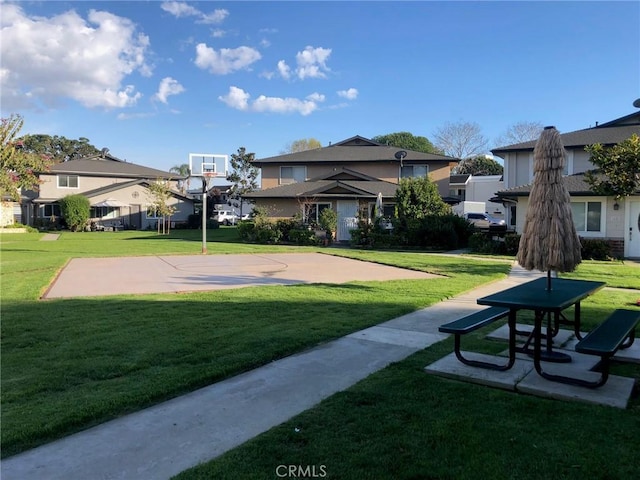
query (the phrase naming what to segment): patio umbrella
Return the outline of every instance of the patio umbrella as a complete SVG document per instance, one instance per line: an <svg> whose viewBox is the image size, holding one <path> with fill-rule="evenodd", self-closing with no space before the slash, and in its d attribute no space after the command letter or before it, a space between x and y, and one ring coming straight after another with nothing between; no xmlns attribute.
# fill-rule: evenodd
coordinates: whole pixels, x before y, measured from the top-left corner
<svg viewBox="0 0 640 480"><path fill-rule="evenodd" d="M565 151L559 132L553 127L545 127L534 149L534 175L524 227L517 256L518 263L525 269L547 271L547 289L551 291L551 271L570 272L581 262L581 245L573 221L569 194L563 182L562 176L565 163Z"/></svg>
<svg viewBox="0 0 640 480"><path fill-rule="evenodd" d="M375 214L376 218L381 218L383 215L383 201L382 194L380 191L377 196L375 207Z"/></svg>

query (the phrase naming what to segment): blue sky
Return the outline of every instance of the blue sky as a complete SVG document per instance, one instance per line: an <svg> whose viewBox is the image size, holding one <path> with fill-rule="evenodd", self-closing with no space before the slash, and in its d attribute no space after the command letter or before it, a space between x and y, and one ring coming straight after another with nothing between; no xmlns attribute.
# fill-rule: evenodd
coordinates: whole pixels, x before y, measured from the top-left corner
<svg viewBox="0 0 640 480"><path fill-rule="evenodd" d="M369 137L405 130L432 139L435 131L447 123L478 122L491 148L510 125L523 121L554 125L562 132L586 128L634 112L633 101L640 96L640 2L363 2L341 1L309 2L38 1L12 2L1 2L0 103L3 117L16 112L26 119L22 133L41 133L72 138L87 137L97 148L108 147L113 156L164 170L188 161L189 152L230 154L242 147L262 158L280 154L292 140L314 137L324 146L358 135Z"/></svg>

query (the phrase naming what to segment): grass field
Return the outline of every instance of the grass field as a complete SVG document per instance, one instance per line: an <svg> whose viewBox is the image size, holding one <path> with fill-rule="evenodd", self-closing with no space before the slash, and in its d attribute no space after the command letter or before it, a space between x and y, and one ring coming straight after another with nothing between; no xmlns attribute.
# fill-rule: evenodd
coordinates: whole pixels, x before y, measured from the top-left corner
<svg viewBox="0 0 640 480"><path fill-rule="evenodd" d="M440 279L264 287L186 294L145 295L39 301L40 294L70 258L81 256L189 254L200 253L198 232L177 231L166 238L151 232L64 233L56 242L41 242L38 234L1 234L2 366L2 454L9 455L197 388L298 351L424 307L505 275L510 263L483 258L451 257L414 253L324 249L318 251L446 275ZM553 475L562 478L624 478L636 470L640 441L640 401L636 397L626 411L529 397L441 379L424 374L424 366L452 351L452 340L446 340L393 365L211 463L184 473L181 478L274 478L277 464L326 465L329 478L540 478ZM640 296L640 291L604 290L582 303L586 328L596 325L611 308L633 304ZM239 244L233 228L209 232L209 253L254 253L270 251L301 251L297 248ZM638 268L620 263L592 263L583 275L579 269L575 275L598 279L599 269L611 285L638 289ZM502 348L482 340L482 331L470 337L468 346L482 352ZM614 372L640 379L640 366L616 366ZM591 475L597 465L608 465L610 475ZM513 465L527 465L515 472Z"/></svg>

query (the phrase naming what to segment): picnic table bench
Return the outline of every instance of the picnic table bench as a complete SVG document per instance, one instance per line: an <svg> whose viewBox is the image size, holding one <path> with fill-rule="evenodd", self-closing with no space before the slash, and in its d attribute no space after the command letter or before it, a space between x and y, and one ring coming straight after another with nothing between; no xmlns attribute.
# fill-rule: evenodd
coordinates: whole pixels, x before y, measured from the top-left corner
<svg viewBox="0 0 640 480"><path fill-rule="evenodd" d="M540 366L536 365L539 374L549 380L591 388L598 388L607 382L609 374L610 360L618 350L630 347L635 339L635 328L640 322L640 311L635 310L617 309L601 324L588 333L575 347L575 352L601 357L600 368L601 377L597 380L591 381L560 375L555 375L544 372Z"/></svg>
<svg viewBox="0 0 640 480"><path fill-rule="evenodd" d="M509 315L510 309L501 307L490 307L438 327L440 332L454 334L454 351L457 359L461 362L467 365L480 367L502 371L507 370L512 367L515 360L515 355L510 354L507 364L498 364L465 358L462 354L460 347L461 345L461 336L470 332L474 331Z"/></svg>

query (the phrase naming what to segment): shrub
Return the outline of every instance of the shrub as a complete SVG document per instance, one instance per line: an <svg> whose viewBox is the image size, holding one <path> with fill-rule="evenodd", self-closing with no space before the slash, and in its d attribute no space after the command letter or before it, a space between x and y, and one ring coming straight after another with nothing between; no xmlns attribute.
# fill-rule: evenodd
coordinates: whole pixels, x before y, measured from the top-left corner
<svg viewBox="0 0 640 480"><path fill-rule="evenodd" d="M306 228L298 228L289 230L288 235L288 241L295 244L308 246L312 245L316 245L320 242L314 231L312 231Z"/></svg>
<svg viewBox="0 0 640 480"><path fill-rule="evenodd" d="M202 222L202 218L200 214L191 214L188 216L187 223L187 228L192 229L196 229L201 228Z"/></svg>
<svg viewBox="0 0 640 480"><path fill-rule="evenodd" d="M611 247L606 241L598 239L592 239L580 238L581 246L581 255L583 259L596 260L611 260Z"/></svg>
<svg viewBox="0 0 640 480"><path fill-rule="evenodd" d="M64 218L68 227L72 231L82 231L87 226L90 216L90 202L85 196L78 194L68 195L59 200L62 215Z"/></svg>
<svg viewBox="0 0 640 480"><path fill-rule="evenodd" d="M511 255L517 255L518 250L520 241L521 235L517 234L506 234L504 238L505 250L506 254Z"/></svg>
<svg viewBox="0 0 640 480"><path fill-rule="evenodd" d="M297 239L300 234L293 234L296 236L296 240L291 238L291 230L299 230L301 226L300 220L297 218L292 218L288 219L279 219L275 221L275 226L281 233L281 237L283 241L290 241L297 244Z"/></svg>
<svg viewBox="0 0 640 480"><path fill-rule="evenodd" d="M332 239L333 233L337 230L337 223L338 219L337 212L330 208L324 208L320 214L319 219L319 223L321 227L326 233L330 242Z"/></svg>
<svg viewBox="0 0 640 480"><path fill-rule="evenodd" d="M470 237L468 246L472 252L487 254L506 254L506 242L501 240L493 240L487 233L477 232Z"/></svg>
<svg viewBox="0 0 640 480"><path fill-rule="evenodd" d="M237 229L240 239L246 242L255 242L255 224L252 220L238 223Z"/></svg>

